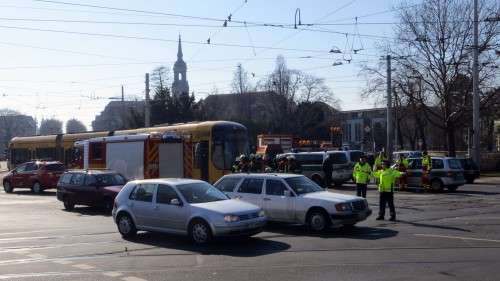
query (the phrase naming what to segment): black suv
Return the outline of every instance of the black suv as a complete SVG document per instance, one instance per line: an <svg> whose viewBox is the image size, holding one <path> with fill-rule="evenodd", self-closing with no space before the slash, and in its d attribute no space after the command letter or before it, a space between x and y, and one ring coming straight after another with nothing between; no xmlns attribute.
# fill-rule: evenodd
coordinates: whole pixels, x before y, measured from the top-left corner
<svg viewBox="0 0 500 281"><path fill-rule="evenodd" d="M109 213L113 208L114 200L121 189L126 183L127 181L122 175L116 172L108 170L71 170L64 173L59 180L57 187L57 196L58 200L63 202L66 210L72 210L75 205L99 206L104 208Z"/></svg>

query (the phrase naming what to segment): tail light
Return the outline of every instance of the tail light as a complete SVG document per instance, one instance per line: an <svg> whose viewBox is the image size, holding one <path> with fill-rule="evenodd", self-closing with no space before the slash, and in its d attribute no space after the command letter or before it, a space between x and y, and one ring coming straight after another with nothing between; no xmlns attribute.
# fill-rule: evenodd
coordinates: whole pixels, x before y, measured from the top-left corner
<svg viewBox="0 0 500 281"><path fill-rule="evenodd" d="M454 173L452 172L448 172L447 175L449 177L453 177L454 175Z"/></svg>

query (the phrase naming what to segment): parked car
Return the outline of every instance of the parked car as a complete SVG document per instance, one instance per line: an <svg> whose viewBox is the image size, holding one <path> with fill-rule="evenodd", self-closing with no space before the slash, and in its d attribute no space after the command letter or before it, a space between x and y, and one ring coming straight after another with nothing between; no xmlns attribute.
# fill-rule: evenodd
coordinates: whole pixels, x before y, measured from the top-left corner
<svg viewBox="0 0 500 281"><path fill-rule="evenodd" d="M430 175L431 188L435 191L441 191L445 188L451 191L455 191L460 186L465 184L465 180L463 170L461 165L459 159L450 157L431 157L432 161L432 169ZM409 158L409 167L407 171L408 182L408 186L421 187L422 183L421 179L422 175L422 162L421 158Z"/></svg>
<svg viewBox="0 0 500 281"><path fill-rule="evenodd" d="M464 171L464 175L465 179L468 184L472 184L475 180L476 179L480 177L480 172L478 167L476 163L470 158L458 158Z"/></svg>
<svg viewBox="0 0 500 281"><path fill-rule="evenodd" d="M406 158L421 158L422 156L422 152L420 151L395 151L397 152L393 152L393 160L395 161L403 157Z"/></svg>
<svg viewBox="0 0 500 281"><path fill-rule="evenodd" d="M60 179L57 186L57 199L63 202L66 210L73 210L75 205L82 205L103 207L106 211L111 212L115 198L127 181L122 175L116 172L108 170L72 170L65 173Z"/></svg>
<svg viewBox="0 0 500 281"><path fill-rule="evenodd" d="M6 193L10 193L17 188L30 188L35 193L40 193L46 189L55 188L61 174L65 171L65 167L61 162L53 161L31 161L19 165L8 173L3 179L3 186Z"/></svg>
<svg viewBox="0 0 500 281"><path fill-rule="evenodd" d="M135 236L137 230L155 231L187 235L197 244L207 243L214 237L218 236L241 235L250 236L261 232L266 220L263 210L258 206L238 200L233 200L208 183L199 180L183 179L156 179L154 180L138 180L127 183L116 198L112 214L119 231L123 237L128 238Z"/></svg>
<svg viewBox="0 0 500 281"><path fill-rule="evenodd" d="M364 198L325 191L313 181L303 175L287 174L234 174L224 176L215 183L216 187L230 197L239 199L262 207L270 221L276 221L308 225L314 231L322 231L331 226L352 226L370 216L372 212Z"/></svg>

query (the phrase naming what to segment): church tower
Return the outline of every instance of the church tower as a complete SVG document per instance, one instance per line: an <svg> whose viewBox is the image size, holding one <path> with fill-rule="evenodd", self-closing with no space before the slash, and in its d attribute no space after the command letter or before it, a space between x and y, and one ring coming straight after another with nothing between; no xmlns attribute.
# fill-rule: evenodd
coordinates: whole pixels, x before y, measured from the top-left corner
<svg viewBox="0 0 500 281"><path fill-rule="evenodd" d="M181 44L181 36L179 35L178 47L177 60L174 65L173 69L174 75L174 81L172 84L172 90L173 96L178 97L182 94L186 94L189 95L189 87L186 75L187 68L186 64L183 60L183 56Z"/></svg>

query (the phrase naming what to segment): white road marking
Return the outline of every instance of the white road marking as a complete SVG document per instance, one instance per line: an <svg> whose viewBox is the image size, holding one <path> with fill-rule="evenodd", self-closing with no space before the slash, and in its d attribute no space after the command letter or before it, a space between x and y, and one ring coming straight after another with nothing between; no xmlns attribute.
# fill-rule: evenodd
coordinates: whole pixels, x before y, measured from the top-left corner
<svg viewBox="0 0 500 281"><path fill-rule="evenodd" d="M203 264L203 259L202 255L196 255L196 265L199 266Z"/></svg>
<svg viewBox="0 0 500 281"><path fill-rule="evenodd" d="M109 277L118 277L123 275L123 274L119 272L115 272L111 271L112 272L103 272L102 274Z"/></svg>
<svg viewBox="0 0 500 281"><path fill-rule="evenodd" d="M85 270L92 269L96 268L95 267L90 265L84 264L73 264L75 265L71 265L74 267Z"/></svg>
<svg viewBox="0 0 500 281"><path fill-rule="evenodd" d="M47 258L47 256L42 254L29 254L26 256L36 259L42 259Z"/></svg>
<svg viewBox="0 0 500 281"><path fill-rule="evenodd" d="M145 279L140 278L136 277L131 276L127 277L123 277L122 280L127 281L148 281Z"/></svg>
<svg viewBox="0 0 500 281"><path fill-rule="evenodd" d="M69 260L54 260L51 262L57 263L62 265L66 265L74 263L73 262Z"/></svg>
<svg viewBox="0 0 500 281"><path fill-rule="evenodd" d="M464 240L469 240L478 241L491 242L500 243L500 240L487 239L468 237L452 236L442 235L424 234L413 234L416 236L428 237L441 238L455 239Z"/></svg>

